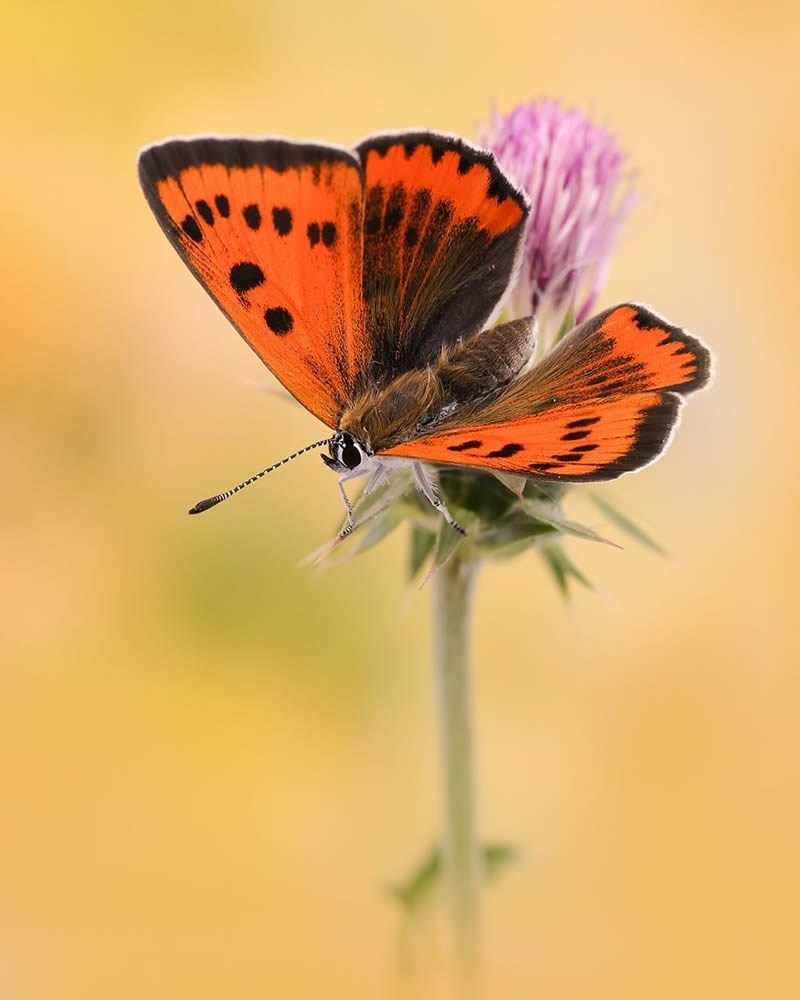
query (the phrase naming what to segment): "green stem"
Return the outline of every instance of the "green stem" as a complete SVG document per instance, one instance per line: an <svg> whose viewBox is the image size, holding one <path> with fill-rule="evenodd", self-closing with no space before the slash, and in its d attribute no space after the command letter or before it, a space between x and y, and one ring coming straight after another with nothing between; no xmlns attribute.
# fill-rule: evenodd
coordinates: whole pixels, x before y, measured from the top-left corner
<svg viewBox="0 0 800 1000"><path fill-rule="evenodd" d="M471 620L471 603L475 573L474 564L460 559L456 552L433 577L434 650L442 760L445 824L443 854L451 907L452 925L456 955L462 974L470 974L476 970L479 956L479 903L481 871L475 810L470 682L469 635Z"/></svg>

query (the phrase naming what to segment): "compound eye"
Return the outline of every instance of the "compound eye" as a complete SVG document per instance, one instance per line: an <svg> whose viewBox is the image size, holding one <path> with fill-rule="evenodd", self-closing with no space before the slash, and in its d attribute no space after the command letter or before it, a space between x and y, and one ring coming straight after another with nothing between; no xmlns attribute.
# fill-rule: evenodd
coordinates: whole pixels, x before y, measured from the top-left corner
<svg viewBox="0 0 800 1000"><path fill-rule="evenodd" d="M354 469L360 465L362 456L358 448L351 441L347 441L344 446L341 453L341 462L349 469Z"/></svg>

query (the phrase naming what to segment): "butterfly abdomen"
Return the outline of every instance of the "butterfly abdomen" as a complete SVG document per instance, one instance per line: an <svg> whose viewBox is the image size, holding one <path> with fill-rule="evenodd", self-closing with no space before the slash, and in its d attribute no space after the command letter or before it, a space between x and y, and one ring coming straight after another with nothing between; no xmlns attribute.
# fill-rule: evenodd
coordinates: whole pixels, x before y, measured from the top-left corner
<svg viewBox="0 0 800 1000"><path fill-rule="evenodd" d="M444 395L448 401L459 403L474 402L509 384L530 356L533 348L533 322L531 318L524 318L489 329L464 341L460 341L447 350L442 351L435 368Z"/></svg>

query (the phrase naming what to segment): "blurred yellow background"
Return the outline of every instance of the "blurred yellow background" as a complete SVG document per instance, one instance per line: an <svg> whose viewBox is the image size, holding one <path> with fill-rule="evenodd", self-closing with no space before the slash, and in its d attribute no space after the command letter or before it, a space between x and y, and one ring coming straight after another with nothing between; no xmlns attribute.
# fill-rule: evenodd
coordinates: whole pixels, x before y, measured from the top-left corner
<svg viewBox="0 0 800 1000"><path fill-rule="evenodd" d="M646 302L706 339L717 355L717 384L689 404L673 448L657 466L605 489L675 554L667 562L627 542L624 551L572 541L568 551L600 588L563 604L535 553L483 571L476 600L475 675L481 829L487 838L515 841L526 857L486 892L487 997L798 997L797 948L800 889L798 670L798 366L798 5L789 2L539 3L416 0L394 4L212 2L12 3L2 14L3 155L0 159L1 559L0 769L0 994L3 998L446 997L441 918L432 913L408 959L401 915L383 893L434 842L439 826L438 765L429 659L429 593L405 585L405 536L320 577L295 565L339 524L334 478L313 455L201 519L187 518L186 507L319 436L315 419L254 386L272 380L167 245L138 189L134 161L138 147L172 134L265 132L351 144L372 130L425 125L471 135L494 98L502 109L543 93L584 108L617 131L639 174L640 202L623 236L601 306L629 298ZM568 510L621 541L619 533L574 492Z"/></svg>

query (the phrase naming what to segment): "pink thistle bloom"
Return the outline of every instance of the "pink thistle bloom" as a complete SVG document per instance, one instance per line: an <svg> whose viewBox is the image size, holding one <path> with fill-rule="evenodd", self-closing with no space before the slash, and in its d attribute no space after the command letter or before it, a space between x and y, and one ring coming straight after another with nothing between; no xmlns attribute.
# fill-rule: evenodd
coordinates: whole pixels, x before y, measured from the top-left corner
<svg viewBox="0 0 800 1000"><path fill-rule="evenodd" d="M517 281L511 293L511 308L515 316L535 314L545 340L552 344L568 316L577 324L589 316L607 275L611 254L621 227L636 199L631 179L623 176L624 157L613 134L592 122L578 110L562 108L556 101L541 100L517 107L505 116L494 110L490 124L481 129L480 140L531 198L532 210Z"/></svg>

